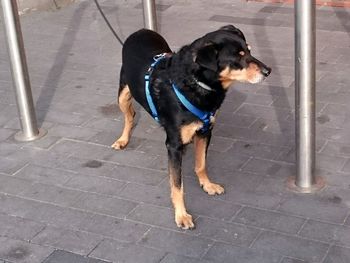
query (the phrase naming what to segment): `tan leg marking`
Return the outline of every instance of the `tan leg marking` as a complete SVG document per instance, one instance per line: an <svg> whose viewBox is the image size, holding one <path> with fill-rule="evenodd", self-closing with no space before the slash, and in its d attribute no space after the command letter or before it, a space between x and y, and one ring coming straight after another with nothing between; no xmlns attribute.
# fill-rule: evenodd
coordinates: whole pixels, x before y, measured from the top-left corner
<svg viewBox="0 0 350 263"><path fill-rule="evenodd" d="M173 172L171 168L170 173L170 178L171 194L171 198L175 211L175 221L178 227L182 228L183 229L190 229L194 228L194 225L193 220L191 215L187 213L184 201L184 198L183 183L181 184L181 188L176 187L174 184L173 175L172 176Z"/></svg>
<svg viewBox="0 0 350 263"><path fill-rule="evenodd" d="M185 125L182 126L180 131L182 143L185 144L187 144L191 142L197 130L201 129L203 125L201 122L196 121L189 124Z"/></svg>
<svg viewBox="0 0 350 263"><path fill-rule="evenodd" d="M122 134L119 139L118 139L113 143L111 147L117 150L122 149L126 147L129 141L131 133L131 130L133 126L133 123L135 112L132 105L132 95L131 95L129 87L126 85L122 91L119 97L119 106L121 110L124 114L124 126Z"/></svg>
<svg viewBox="0 0 350 263"><path fill-rule="evenodd" d="M206 151L207 139L202 137L196 136L194 137L195 153L195 171L197 175L200 185L201 186L202 186L204 191L208 193L210 195L220 194L224 193L224 189L221 185L213 183L212 183L208 177L206 167Z"/></svg>

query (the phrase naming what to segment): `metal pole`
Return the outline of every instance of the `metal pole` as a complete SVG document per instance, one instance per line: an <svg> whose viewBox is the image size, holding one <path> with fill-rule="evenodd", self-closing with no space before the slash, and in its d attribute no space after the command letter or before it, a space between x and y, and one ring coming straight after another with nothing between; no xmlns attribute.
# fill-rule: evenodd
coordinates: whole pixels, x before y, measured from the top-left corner
<svg viewBox="0 0 350 263"><path fill-rule="evenodd" d="M155 31L157 31L157 26L156 11L155 0L143 0L143 8L144 20L144 24L145 28Z"/></svg>
<svg viewBox="0 0 350 263"><path fill-rule="evenodd" d="M29 77L26 60L23 41L18 12L18 9L16 0L1 0L3 15L3 20L5 31L8 50L10 59L12 76L15 90L18 109L20 122L22 130L15 135L15 139L19 141L31 141L39 138L45 135L46 133L43 129L38 130L37 125L33 103Z"/></svg>
<svg viewBox="0 0 350 263"><path fill-rule="evenodd" d="M315 0L296 0L295 3L295 91L296 95L295 99L296 129L296 177L289 178L288 183L289 188L297 192L310 193L325 187L325 183L322 178L315 176L315 56L315 41L316 37L315 22Z"/></svg>

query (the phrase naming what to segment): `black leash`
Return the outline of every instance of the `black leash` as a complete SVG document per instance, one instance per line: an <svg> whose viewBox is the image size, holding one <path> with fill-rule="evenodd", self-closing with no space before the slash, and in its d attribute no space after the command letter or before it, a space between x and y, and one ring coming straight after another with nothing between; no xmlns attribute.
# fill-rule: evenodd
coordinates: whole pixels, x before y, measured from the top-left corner
<svg viewBox="0 0 350 263"><path fill-rule="evenodd" d="M119 36L118 35L113 28L105 15L102 10L97 0L94 0L95 3L100 13L105 21L107 25L114 35L120 44L123 46L123 42Z"/></svg>

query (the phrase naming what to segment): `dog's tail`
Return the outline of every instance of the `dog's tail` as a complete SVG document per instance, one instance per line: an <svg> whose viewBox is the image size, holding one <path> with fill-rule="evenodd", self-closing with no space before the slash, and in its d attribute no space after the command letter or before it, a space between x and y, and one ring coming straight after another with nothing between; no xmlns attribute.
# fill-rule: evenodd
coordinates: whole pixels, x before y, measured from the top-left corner
<svg viewBox="0 0 350 263"><path fill-rule="evenodd" d="M99 4L98 0L94 0L95 4L96 4L97 8L102 16L107 25L118 41L123 47L123 42L116 32L115 31L108 20Z"/></svg>

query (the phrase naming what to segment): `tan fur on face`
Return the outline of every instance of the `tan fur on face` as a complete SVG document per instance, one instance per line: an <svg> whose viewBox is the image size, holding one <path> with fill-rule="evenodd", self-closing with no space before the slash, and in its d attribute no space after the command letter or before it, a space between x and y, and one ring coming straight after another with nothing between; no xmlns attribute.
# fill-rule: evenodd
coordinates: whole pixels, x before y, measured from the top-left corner
<svg viewBox="0 0 350 263"><path fill-rule="evenodd" d="M261 76L261 72L258 66L254 63L250 63L248 68L247 68L240 70L233 70L228 67L221 71L220 75L220 79L223 87L225 89L229 88L233 81L245 82L256 83L256 79L257 79Z"/></svg>
<svg viewBox="0 0 350 263"><path fill-rule="evenodd" d="M202 128L203 124L200 122L195 122L182 126L180 131L182 143L185 144L187 144L191 142L193 137L198 130Z"/></svg>

